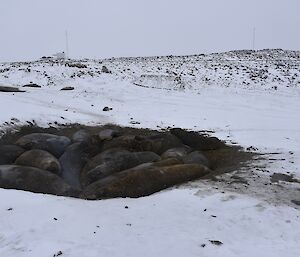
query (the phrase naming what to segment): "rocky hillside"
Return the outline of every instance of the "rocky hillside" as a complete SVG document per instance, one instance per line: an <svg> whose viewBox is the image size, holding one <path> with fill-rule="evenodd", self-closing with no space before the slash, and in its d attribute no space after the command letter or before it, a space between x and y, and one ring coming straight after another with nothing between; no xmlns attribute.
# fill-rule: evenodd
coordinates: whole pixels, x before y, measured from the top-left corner
<svg viewBox="0 0 300 257"><path fill-rule="evenodd" d="M81 79L87 79L91 81L112 80L126 80L131 82L138 86L168 89L189 89L196 90L206 87L234 87L251 89L274 90L283 90L286 88L299 88L300 84L300 51L287 51L279 49L268 49L259 51L243 50L204 55L184 56L145 57L133 58L115 58L100 60L69 60L61 61L49 58L42 58L38 61L26 62L4 63L0 64L0 84L8 86L13 85L21 86L30 82L38 84L42 86L71 85L75 81L80 82Z"/></svg>

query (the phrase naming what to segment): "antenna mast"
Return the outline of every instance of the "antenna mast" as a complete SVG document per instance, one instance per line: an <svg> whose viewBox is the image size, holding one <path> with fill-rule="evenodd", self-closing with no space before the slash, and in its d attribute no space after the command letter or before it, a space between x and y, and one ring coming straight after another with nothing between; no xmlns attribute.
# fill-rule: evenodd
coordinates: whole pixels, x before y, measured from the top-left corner
<svg viewBox="0 0 300 257"><path fill-rule="evenodd" d="M69 58L69 41L68 36L68 32L66 29L65 33L66 45L66 58Z"/></svg>
<svg viewBox="0 0 300 257"><path fill-rule="evenodd" d="M255 49L255 45L256 41L255 43L256 39L256 29L254 26L253 31L253 38L252 47L254 51Z"/></svg>

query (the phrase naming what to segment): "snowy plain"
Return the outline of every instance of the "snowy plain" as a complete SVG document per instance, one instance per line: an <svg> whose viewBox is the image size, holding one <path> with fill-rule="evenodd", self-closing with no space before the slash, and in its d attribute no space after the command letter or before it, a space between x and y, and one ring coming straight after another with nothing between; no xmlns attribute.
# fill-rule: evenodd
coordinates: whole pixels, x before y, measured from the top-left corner
<svg viewBox="0 0 300 257"><path fill-rule="evenodd" d="M26 88L24 93L0 93L0 123L2 132L12 127L32 122L40 126L71 123L98 125L113 123L120 125L156 129L175 127L207 131L230 144L238 144L245 148L251 147L262 156L242 170L238 170L235 174L247 180L248 184L229 184L232 174L224 174L219 181L196 181L140 199L118 199L93 202L17 191L0 189L0 256L55 256L61 252L63 256L222 256L226 257L247 256L300 256L300 208L290 200L300 201L300 183L270 183L270 175L276 173L292 174L296 179L300 179L300 52L266 50L254 52L241 51L201 56L132 58L101 60L70 60L66 63L47 60L25 63L0 63L0 85L19 86L32 82L39 84L42 88ZM59 91L64 86L74 86L74 91ZM106 105L114 109L109 112L101 111ZM112 73L105 73L101 69L104 64ZM221 241L221 245L213 244L214 240ZM78 63L87 67L83 68L75 67Z"/></svg>

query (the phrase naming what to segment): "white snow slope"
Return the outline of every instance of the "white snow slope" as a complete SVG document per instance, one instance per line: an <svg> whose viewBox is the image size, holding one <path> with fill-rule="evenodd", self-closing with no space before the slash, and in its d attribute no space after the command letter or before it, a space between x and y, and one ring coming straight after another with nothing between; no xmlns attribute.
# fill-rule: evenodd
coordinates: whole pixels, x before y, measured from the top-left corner
<svg viewBox="0 0 300 257"><path fill-rule="evenodd" d="M196 181L140 199L117 199L101 201L88 201L30 193L21 191L0 189L0 256L28 256L32 257L51 256L126 256L130 257L151 256L195 256L250 257L255 256L286 257L300 257L300 207L294 203L300 200L300 183L270 183L270 175L275 172L293 175L300 180L300 52L278 50L238 51L218 54L178 57L123 58L104 60L78 60L58 61L45 59L28 63L0 63L0 85L20 87L30 82L40 84L42 88L25 88L25 93L0 93L0 117L1 131L32 121L41 126L78 122L92 125L110 123L129 126L158 129L175 126L196 130L207 130L229 143L236 143L246 148L251 147L263 155L252 162L248 168L220 176L218 181ZM234 175L247 180L248 184L229 183ZM74 86L74 91L59 91L64 86ZM104 64L112 73L104 73L101 68ZM101 110L106 106L114 108L109 113ZM214 244L214 239L224 243L219 245Z"/></svg>

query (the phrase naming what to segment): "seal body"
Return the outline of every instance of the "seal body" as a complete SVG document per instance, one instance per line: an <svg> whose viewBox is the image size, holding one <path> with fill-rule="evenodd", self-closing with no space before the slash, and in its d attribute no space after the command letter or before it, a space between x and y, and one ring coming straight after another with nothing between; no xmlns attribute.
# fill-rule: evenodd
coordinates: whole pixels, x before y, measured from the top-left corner
<svg viewBox="0 0 300 257"><path fill-rule="evenodd" d="M35 149L27 151L20 156L19 156L15 162L15 164L20 165L34 167L44 170L46 170L58 175L60 175L61 171L61 166L58 160L51 154L43 150Z"/></svg>
<svg viewBox="0 0 300 257"><path fill-rule="evenodd" d="M206 175L211 171L208 168L202 165L194 164L181 164L177 165L160 167L150 166L130 169L113 175L98 181L88 186L81 195L82 198L91 200L121 197L130 197L134 198L146 196L167 188L174 185L186 182L190 180L197 179Z"/></svg>
<svg viewBox="0 0 300 257"><path fill-rule="evenodd" d="M16 165L0 165L0 188L23 190L38 193L42 193L58 195L65 196L73 196L77 198L79 191L74 190L71 186L64 182L64 180L58 176L50 172L43 170L31 167L20 166Z"/></svg>
<svg viewBox="0 0 300 257"><path fill-rule="evenodd" d="M0 165L11 164L13 164L18 157L26 151L22 148L18 146L14 145L0 145Z"/></svg>
<svg viewBox="0 0 300 257"><path fill-rule="evenodd" d="M71 141L68 137L55 135L46 133L33 133L24 136L17 140L16 145L18 145L25 149L29 150L36 149L44 150L52 154L56 157L60 157L65 150L67 146L71 143Z"/></svg>
<svg viewBox="0 0 300 257"><path fill-rule="evenodd" d="M81 187L80 179L80 175L81 171L86 163L87 159L87 155L86 151L88 146L84 143L77 142L67 147L67 148L59 160L61 165L62 173L62 178L69 184L75 188L80 189Z"/></svg>

